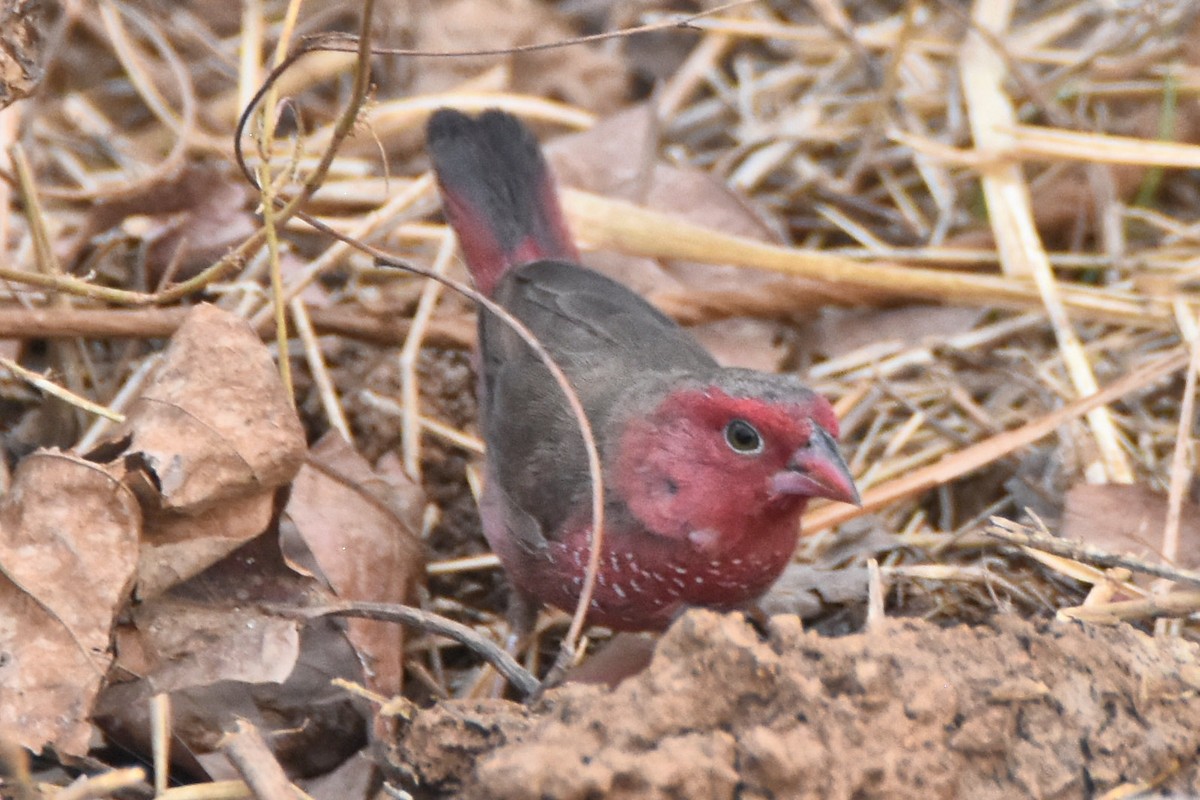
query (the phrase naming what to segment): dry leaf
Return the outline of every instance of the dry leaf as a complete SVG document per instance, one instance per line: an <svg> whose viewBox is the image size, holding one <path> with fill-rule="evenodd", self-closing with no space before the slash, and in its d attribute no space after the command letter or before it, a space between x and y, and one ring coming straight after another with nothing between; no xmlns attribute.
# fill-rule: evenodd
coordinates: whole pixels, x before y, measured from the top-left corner
<svg viewBox="0 0 1200 800"><path fill-rule="evenodd" d="M125 452L136 455L155 483L163 508L194 513L226 499L273 489L290 481L299 467L304 447L304 434L267 349L245 321L209 304L195 307L170 341L161 363L140 397L132 404L118 438L127 432L132 438Z"/></svg>
<svg viewBox="0 0 1200 800"><path fill-rule="evenodd" d="M199 573L266 529L272 516L274 491L294 477L303 456L304 434L267 349L244 321L210 305L195 307L170 341L162 361L139 398L133 402L125 422L93 455L98 459L120 459L148 509L139 572L139 595L147 598Z"/></svg>
<svg viewBox="0 0 1200 800"><path fill-rule="evenodd" d="M752 369L768 372L778 371L790 352L786 339L780 335L779 326L771 321L738 317L694 326L691 331L696 338L722 366Z"/></svg>
<svg viewBox="0 0 1200 800"><path fill-rule="evenodd" d="M297 782L302 790L314 800L363 800L375 796L374 789L377 784L378 765L367 749L352 756L334 771L316 778Z"/></svg>
<svg viewBox="0 0 1200 800"><path fill-rule="evenodd" d="M203 573L139 607L118 630L118 660L113 672L115 681L102 693L95 717L108 735L137 751L145 751L149 727L146 712L151 695L166 691L172 696L172 727L179 745L173 749L178 767L206 772L212 777L233 777L222 766L223 756L208 757L228 725L237 717L248 719L269 733L277 755L293 752L301 764L330 769L360 746L366 724L345 692L331 685L332 678L362 681L357 655L336 622L322 619L305 624L254 610L259 604L303 605L330 599L311 577L300 575L285 564L273 531L252 540ZM314 747L331 760L317 765Z"/></svg>
<svg viewBox="0 0 1200 800"><path fill-rule="evenodd" d="M36 752L49 745L67 754L86 754L91 730L88 720L102 679L108 668L110 633L114 618L126 602L134 575L141 515L134 495L103 467L60 452L40 451L24 459L16 470L12 488L0 507L0 686L4 700L0 705L0 729L11 733L20 744Z"/></svg>
<svg viewBox="0 0 1200 800"><path fill-rule="evenodd" d="M192 277L253 233L257 226L251 210L250 190L240 175L227 164L214 162L196 162L143 187L138 191L95 205L89 212L84 229L71 241L66 242L62 255L66 263L72 263L83 254L78 249L95 236L127 240L141 251L137 262L143 273L130 280L156 287L165 276L176 282ZM113 259L114 265L125 266L117 259Z"/></svg>
<svg viewBox="0 0 1200 800"><path fill-rule="evenodd" d="M1126 485L1116 484L1080 484L1068 489L1062 526L1063 536L1116 554L1135 554L1161 564L1162 541L1167 509L1167 496L1143 484ZM1193 569L1200 565L1200 506L1186 501L1182 507L1179 554L1176 565L1183 568Z"/></svg>
<svg viewBox="0 0 1200 800"><path fill-rule="evenodd" d="M407 602L424 571L423 550L419 537L421 515L424 507L424 494L396 465L389 469L386 459L376 471L339 435L331 431L315 445L294 483L291 498L285 510L282 532L285 552L299 568L308 568L324 579L340 599L398 603ZM363 660L368 686L385 695L400 694L403 672L403 628L396 624L352 619L347 623L349 636Z"/></svg>
<svg viewBox="0 0 1200 800"><path fill-rule="evenodd" d="M122 667L151 678L155 692L164 692L209 685L225 680L252 683L282 683L290 675L299 654L299 626L295 621L267 616L243 607L215 607L167 597L138 607L132 615L132 627L125 630L121 639Z"/></svg>
<svg viewBox="0 0 1200 800"><path fill-rule="evenodd" d="M975 308L948 306L915 306L890 309L872 309L830 310L809 326L804 340L812 351L828 358L835 358L867 346L877 346L887 342L896 342L911 346L917 345L930 338L938 340L973 329L986 316L986 311Z"/></svg>
<svg viewBox="0 0 1200 800"><path fill-rule="evenodd" d="M264 532L271 522L274 510L274 492L266 492L231 500L193 515L151 511L147 515L142 547L139 554L137 595L144 600L155 596L175 585L192 577L223 558L242 544Z"/></svg>

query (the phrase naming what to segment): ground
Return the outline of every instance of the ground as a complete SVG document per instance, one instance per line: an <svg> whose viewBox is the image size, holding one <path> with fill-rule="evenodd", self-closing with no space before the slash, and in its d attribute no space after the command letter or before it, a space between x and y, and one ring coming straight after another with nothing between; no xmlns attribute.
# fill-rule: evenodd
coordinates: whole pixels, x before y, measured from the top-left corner
<svg viewBox="0 0 1200 800"><path fill-rule="evenodd" d="M1070 622L1034 622L999 614L986 625L942 627L917 620L888 620L863 632L835 638L803 630L795 617L774 617L764 635L737 616L693 612L675 625L659 644L649 668L612 691L580 684L556 689L530 708L500 701L447 702L416 714L392 759L427 796L489 798L953 798L1084 798L1135 787L1193 794L1200 779L1194 758L1200 745L1200 666L1195 645L1148 636L1127 626L1103 627Z"/></svg>

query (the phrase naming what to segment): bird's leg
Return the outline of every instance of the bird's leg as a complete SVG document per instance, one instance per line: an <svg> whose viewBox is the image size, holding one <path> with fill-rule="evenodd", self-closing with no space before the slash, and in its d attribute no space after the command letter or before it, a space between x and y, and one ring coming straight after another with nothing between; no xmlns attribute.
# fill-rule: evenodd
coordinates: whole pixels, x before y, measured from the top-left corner
<svg viewBox="0 0 1200 800"><path fill-rule="evenodd" d="M506 615L509 629L509 633L505 643L505 650L515 658L528 643L535 630L540 603L534 598L514 588L510 597L509 604Z"/></svg>
<svg viewBox="0 0 1200 800"><path fill-rule="evenodd" d="M753 627L760 638L766 640L770 638L769 627L770 617L757 602L752 602L740 608L748 623Z"/></svg>
<svg viewBox="0 0 1200 800"><path fill-rule="evenodd" d="M506 616L509 631L504 643L505 653L520 661L520 653L528 646L535 631L539 605L537 600L514 588L511 593ZM497 675L491 687L489 696L496 698L503 697L507 688L507 682Z"/></svg>

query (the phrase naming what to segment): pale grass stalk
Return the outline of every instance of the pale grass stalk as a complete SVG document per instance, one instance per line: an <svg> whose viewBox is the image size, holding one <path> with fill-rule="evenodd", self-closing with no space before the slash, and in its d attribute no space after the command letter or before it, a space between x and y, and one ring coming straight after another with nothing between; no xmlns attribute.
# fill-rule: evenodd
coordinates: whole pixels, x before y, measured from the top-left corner
<svg viewBox="0 0 1200 800"><path fill-rule="evenodd" d="M258 171L271 283L271 298L276 330L276 341L279 352L279 371L285 390L294 406L295 401L290 359L288 354L287 307L291 298L285 298L278 236L275 180L270 168L270 158L274 151L276 122L276 110L279 96L277 86L272 86L263 99L261 110L261 130L258 139L259 151L263 160ZM274 67L278 67L286 57L302 0L289 0L286 10L281 32L276 44L273 62Z"/></svg>
<svg viewBox="0 0 1200 800"><path fill-rule="evenodd" d="M881 261L867 264L816 250L790 248L715 231L664 213L652 211L627 202L566 188L561 195L565 212L578 236L590 247L611 249L640 256L732 265L785 274L834 285L843 301L854 301L861 291L861 299L883 295L926 298L948 303L983 304L1025 308L1044 305L1038 290L1028 279L907 266ZM1165 328L1171 323L1170 304L1154 297L1128 297L1107 289L1073 286L1059 289L1065 304L1086 317L1147 327Z"/></svg>
<svg viewBox="0 0 1200 800"><path fill-rule="evenodd" d="M170 770L171 711L171 694L159 692L150 699L150 716L152 758L154 769L154 786L156 795L161 796L168 789Z"/></svg>
<svg viewBox="0 0 1200 800"><path fill-rule="evenodd" d="M690 52L688 56L659 90L655 98L656 112L663 121L671 121L702 86L709 72L715 69L720 60L728 50L733 40L730 36L720 33L708 33Z"/></svg>
<svg viewBox="0 0 1200 800"><path fill-rule="evenodd" d="M1095 375L1068 316L1059 287L1044 250L1034 222L1028 187L1019 163L1005 159L981 169L981 180L1003 269L1009 275L1032 276L1050 320L1075 391L1078 396L1094 395L1099 388ZM968 32L959 63L973 137L977 150L1006 155L1014 153L1015 143L1009 130L1016 124L1015 110L1003 87L1008 72L1003 57L979 31ZM1098 407L1089 412L1087 419L1103 459L1086 467L1088 481L1132 483L1133 473L1121 445L1114 421L1106 408ZM978 27L1001 39L1009 24L1015 4L1012 0L975 0L972 17Z"/></svg>
<svg viewBox="0 0 1200 800"><path fill-rule="evenodd" d="M252 100L263 79L262 66L262 47L265 37L265 29L263 0L244 0L242 18L238 65L237 108L245 108Z"/></svg>
<svg viewBox="0 0 1200 800"><path fill-rule="evenodd" d="M443 290L443 283L427 279L424 284L410 330L399 356L399 365L401 381L402 429L402 451L405 468L411 478L419 482L421 478L421 439L419 381L416 368L425 334ZM440 276L444 275L454 255L456 239L448 230L439 247L432 266L433 274Z"/></svg>
<svg viewBox="0 0 1200 800"><path fill-rule="evenodd" d="M371 107L362 123L379 140L386 141L422 125L433 112L442 107L452 107L468 113L476 113L492 108L500 109L529 120L554 124L574 130L586 130L596 123L597 117L592 113L574 106L534 96L498 91L451 92L406 97L382 102ZM310 145L318 149L326 146L332 129L327 127L313 133Z"/></svg>
<svg viewBox="0 0 1200 800"><path fill-rule="evenodd" d="M434 562L427 565L426 573L430 575L443 575L471 571L489 570L501 567L498 557L493 553L479 555Z"/></svg>
<svg viewBox="0 0 1200 800"><path fill-rule="evenodd" d="M1092 163L1127 164L1184 169L1200 169L1200 145L1099 133L1066 130L1058 128L1011 123L1005 127L1013 143L1012 157L1033 160L1056 160L1083 161Z"/></svg>
<svg viewBox="0 0 1200 800"><path fill-rule="evenodd" d="M136 369L128 376L120 389L107 406L114 416L100 415L94 420L85 433L75 445L73 449L77 452L85 453L94 448L102 436L108 432L114 424L123 422L125 409L140 393L146 381L162 357L162 353L155 353L143 359Z"/></svg>
<svg viewBox="0 0 1200 800"><path fill-rule="evenodd" d="M327 420L332 428L340 433L347 443L353 444L353 437L335 386L324 360L319 341L303 302L299 297L290 300L288 306L294 324L302 344L309 369L317 389Z"/></svg>
<svg viewBox="0 0 1200 800"><path fill-rule="evenodd" d="M124 416L74 393L39 374L22 366L8 358L0 356L0 366L8 370L18 377L26 381L40 390L86 412L102 416L116 422L124 422Z"/></svg>
<svg viewBox="0 0 1200 800"><path fill-rule="evenodd" d="M1168 509L1164 525L1162 555L1166 563L1176 563L1179 558L1180 533L1183 503L1193 474L1195 441L1193 433L1197 384L1197 374L1200 369L1200 334L1198 322L1183 305L1179 304L1177 312L1181 333L1191 353L1186 375L1169 475Z"/></svg>
<svg viewBox="0 0 1200 800"><path fill-rule="evenodd" d="M53 795L56 800L95 800L108 797L124 790L132 789L145 782L145 771L139 767L134 768L116 769L91 776L83 775Z"/></svg>

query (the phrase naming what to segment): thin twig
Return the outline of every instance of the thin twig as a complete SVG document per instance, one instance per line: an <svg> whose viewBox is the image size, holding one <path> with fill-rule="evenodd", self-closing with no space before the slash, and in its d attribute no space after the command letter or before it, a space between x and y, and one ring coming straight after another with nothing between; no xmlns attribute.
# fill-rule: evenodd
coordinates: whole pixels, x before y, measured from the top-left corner
<svg viewBox="0 0 1200 800"><path fill-rule="evenodd" d="M538 688L539 682L502 648L470 627L436 614L406 605L362 602L344 602L325 606L305 607L275 607L266 609L273 613L306 619L328 616L343 616L402 623L431 634L451 639L480 656L523 695L529 696Z"/></svg>
<svg viewBox="0 0 1200 800"><path fill-rule="evenodd" d="M327 419L331 427L340 432L346 442L353 443L350 427L338 397L337 390L326 366L319 342L306 308L299 298L293 298L288 305L293 323L300 338L311 375L316 386Z"/></svg>
<svg viewBox="0 0 1200 800"><path fill-rule="evenodd" d="M982 533L1012 544L1028 547L1105 568L1121 567L1136 572L1200 587L1200 571L1191 570L1152 563L1132 556L1114 554L1085 544L1065 540L1003 518L993 517L989 525L985 526Z"/></svg>
<svg viewBox="0 0 1200 800"><path fill-rule="evenodd" d="M123 415L80 396L58 385L41 375L20 365L8 358L0 356L0 366L8 370L16 376L26 381L40 390L86 412L98 415L119 423L125 421Z"/></svg>

